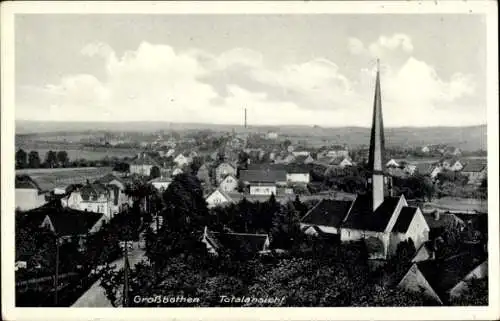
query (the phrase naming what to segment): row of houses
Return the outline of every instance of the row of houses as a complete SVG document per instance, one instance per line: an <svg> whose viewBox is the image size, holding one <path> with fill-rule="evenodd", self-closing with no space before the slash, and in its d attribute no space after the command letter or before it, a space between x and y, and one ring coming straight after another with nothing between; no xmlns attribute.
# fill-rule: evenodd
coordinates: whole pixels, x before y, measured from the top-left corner
<svg viewBox="0 0 500 321"><path fill-rule="evenodd" d="M446 171L457 172L467 177L470 184L478 184L487 174L487 164L485 159L475 159L461 160L457 158L446 158L437 161L417 162L408 162L404 160L399 160L391 159L386 164L387 171L394 176L399 176L414 175L417 173L431 177L432 179L436 179L438 174Z"/></svg>

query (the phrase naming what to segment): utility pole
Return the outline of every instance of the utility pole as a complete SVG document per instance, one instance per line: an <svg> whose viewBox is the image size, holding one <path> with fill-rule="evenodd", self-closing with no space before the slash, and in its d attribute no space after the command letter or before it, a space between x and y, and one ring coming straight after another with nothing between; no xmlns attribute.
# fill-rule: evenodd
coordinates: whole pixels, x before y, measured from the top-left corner
<svg viewBox="0 0 500 321"><path fill-rule="evenodd" d="M123 307L128 307L129 305L129 272L130 266L128 258L128 251L129 241L122 241L120 245L123 246L124 250L124 283L123 292L122 303Z"/></svg>
<svg viewBox="0 0 500 321"><path fill-rule="evenodd" d="M57 235L55 235L56 247L56 258L55 267L54 286L54 306L57 306L58 304L58 277L59 271L58 267L59 263L59 239Z"/></svg>

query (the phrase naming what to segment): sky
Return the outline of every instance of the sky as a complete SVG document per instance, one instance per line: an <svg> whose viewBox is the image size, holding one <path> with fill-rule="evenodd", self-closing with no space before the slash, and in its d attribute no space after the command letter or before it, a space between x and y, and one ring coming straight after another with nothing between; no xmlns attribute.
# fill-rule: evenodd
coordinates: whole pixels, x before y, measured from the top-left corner
<svg viewBox="0 0 500 321"><path fill-rule="evenodd" d="M316 125L328 127L351 126L369 126L373 107L376 58L380 60L383 115L385 127L418 126L466 126L486 123L486 27L483 16L471 14L448 14L392 15L388 14L220 15L125 15L23 14L15 17L15 58L16 120L60 121L154 121L229 124L242 124L245 107L248 111L248 124L275 125Z"/></svg>

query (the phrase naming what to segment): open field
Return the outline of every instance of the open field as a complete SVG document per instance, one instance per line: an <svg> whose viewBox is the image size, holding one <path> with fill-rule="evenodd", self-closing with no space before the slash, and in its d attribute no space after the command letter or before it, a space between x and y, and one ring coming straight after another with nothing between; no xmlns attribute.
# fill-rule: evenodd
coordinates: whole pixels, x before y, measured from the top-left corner
<svg viewBox="0 0 500 321"><path fill-rule="evenodd" d="M327 144L346 144L353 146L368 145L370 129L362 127L338 127L332 128L312 126L287 125L279 126L265 126L253 125L247 129L240 125L202 124L173 123L163 122L126 122L122 123L90 122L44 122L24 121L18 120L16 124L16 134L41 133L51 133L61 132L72 133L88 131L133 132L151 133L157 131L169 131L174 130L180 132L184 131L205 129L230 132L234 129L237 132L260 132L275 131L283 138L289 138L293 141L306 140L312 146ZM473 151L487 148L486 134L487 130L486 125L463 127L402 127L385 129L386 146L421 146L431 144L446 144L460 148L467 151ZM49 136L59 136L53 133Z"/></svg>

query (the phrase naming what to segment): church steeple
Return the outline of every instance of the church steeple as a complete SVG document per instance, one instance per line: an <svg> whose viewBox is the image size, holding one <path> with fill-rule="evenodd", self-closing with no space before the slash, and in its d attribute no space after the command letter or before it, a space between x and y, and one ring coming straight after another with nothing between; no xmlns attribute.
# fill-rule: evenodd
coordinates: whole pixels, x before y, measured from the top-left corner
<svg viewBox="0 0 500 321"><path fill-rule="evenodd" d="M385 193L384 188L384 176L383 172L384 160L384 132L381 100L380 77L380 72L379 61L377 58L377 66L374 101L373 114L369 153L369 169L372 173L371 183L373 211L383 202Z"/></svg>

